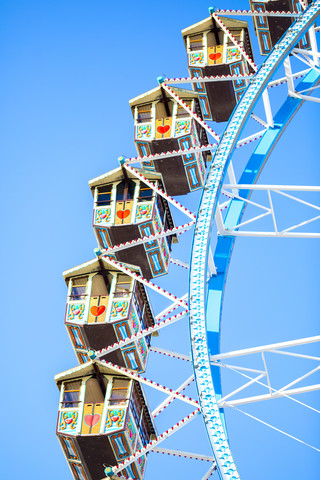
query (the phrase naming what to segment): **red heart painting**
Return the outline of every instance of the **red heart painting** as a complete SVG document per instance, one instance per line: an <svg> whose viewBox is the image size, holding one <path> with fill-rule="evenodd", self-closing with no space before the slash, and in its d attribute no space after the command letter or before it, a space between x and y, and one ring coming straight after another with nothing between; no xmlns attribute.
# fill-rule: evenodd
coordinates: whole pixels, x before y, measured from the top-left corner
<svg viewBox="0 0 320 480"><path fill-rule="evenodd" d="M99 306L92 306L90 310L91 314L94 316L99 316L103 314L107 308L103 305Z"/></svg>
<svg viewBox="0 0 320 480"><path fill-rule="evenodd" d="M222 54L221 56L221 53L211 53L213 54L209 54L209 58L214 61L215 61L221 58Z"/></svg>
<svg viewBox="0 0 320 480"><path fill-rule="evenodd" d="M90 427L97 425L100 420L100 415L98 414L91 415L87 414L89 415L85 415L84 420L85 424Z"/></svg>
<svg viewBox="0 0 320 480"><path fill-rule="evenodd" d="M121 219L125 219L126 218L130 215L131 211L127 209L125 210L120 210L116 212L118 217Z"/></svg>
<svg viewBox="0 0 320 480"><path fill-rule="evenodd" d="M158 133L162 134L162 135L166 133L170 130L170 126L168 125L164 125L166 126L158 126L157 129Z"/></svg>
<svg viewBox="0 0 320 480"><path fill-rule="evenodd" d="M67 418L65 421L66 424L71 424L73 420L72 418Z"/></svg>
<svg viewBox="0 0 320 480"><path fill-rule="evenodd" d="M112 416L111 418L112 422L117 422L115 421L119 420L119 416Z"/></svg>

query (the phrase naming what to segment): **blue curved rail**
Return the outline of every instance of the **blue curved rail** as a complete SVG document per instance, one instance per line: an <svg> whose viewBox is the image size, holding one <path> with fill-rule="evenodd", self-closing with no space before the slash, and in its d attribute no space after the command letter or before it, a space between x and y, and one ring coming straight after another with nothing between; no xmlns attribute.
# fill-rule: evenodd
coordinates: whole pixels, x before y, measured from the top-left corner
<svg viewBox="0 0 320 480"><path fill-rule="evenodd" d="M220 320L224 286L235 237L219 237L214 259L219 273L209 281L209 292L206 296L207 259L211 227L223 181L236 144L253 108L261 96L271 78L299 39L314 22L320 14L320 0L315 0L301 15L289 29L261 66L235 109L218 146L203 190L196 222L192 250L189 284L189 308L191 347L196 383L203 416L219 474L221 479L238 480L239 476L229 446L223 417L217 403L221 393L220 378L219 373L211 371L209 355L219 353ZM287 125L303 103L300 99L288 97L276 115L274 128L268 128L251 157L242 175L239 183L255 183L272 149ZM225 221L233 226L237 220L241 218L245 208L245 202L240 200L232 200ZM302 90L319 82L320 78L320 71L312 70L304 78L297 89ZM246 199L251 192L242 190L242 194ZM206 304L211 316L206 319Z"/></svg>

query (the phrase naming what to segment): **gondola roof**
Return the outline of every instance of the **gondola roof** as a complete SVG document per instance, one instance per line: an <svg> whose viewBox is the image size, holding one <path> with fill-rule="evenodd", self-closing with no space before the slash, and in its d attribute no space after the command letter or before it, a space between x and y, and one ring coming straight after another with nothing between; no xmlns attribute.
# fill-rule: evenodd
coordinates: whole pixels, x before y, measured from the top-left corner
<svg viewBox="0 0 320 480"><path fill-rule="evenodd" d="M63 272L63 276L66 281L71 277L75 276L86 275L93 273L103 272L104 269L108 271L113 271L118 273L119 269L116 268L111 264L104 258L102 257L98 259L97 258L79 265ZM140 268L134 265L126 264L129 268L140 273ZM102 266L101 264L102 261Z"/></svg>
<svg viewBox="0 0 320 480"><path fill-rule="evenodd" d="M111 183L123 180L126 176L131 179L137 179L136 175L135 175L128 170L125 170L125 175L122 167L119 167L106 173L89 181L89 185L91 189L92 193L96 186L103 185L107 183ZM140 173L149 180L162 180L162 176L160 173L142 169L136 169Z"/></svg>
<svg viewBox="0 0 320 480"><path fill-rule="evenodd" d="M184 29L181 32L184 37L195 34L200 33L211 31L214 26L213 23L214 18L210 16L203 20ZM241 28L248 28L248 23L245 21L223 17L223 22L228 29ZM218 24L218 28L220 28Z"/></svg>
<svg viewBox="0 0 320 480"><path fill-rule="evenodd" d="M141 105L146 103L150 103L155 101L163 99L163 88L160 86L157 87L129 100L130 107L132 108L137 105ZM198 94L190 90L180 88L170 87L178 96L187 99L193 99L198 98ZM172 99L172 97L167 93L168 99Z"/></svg>

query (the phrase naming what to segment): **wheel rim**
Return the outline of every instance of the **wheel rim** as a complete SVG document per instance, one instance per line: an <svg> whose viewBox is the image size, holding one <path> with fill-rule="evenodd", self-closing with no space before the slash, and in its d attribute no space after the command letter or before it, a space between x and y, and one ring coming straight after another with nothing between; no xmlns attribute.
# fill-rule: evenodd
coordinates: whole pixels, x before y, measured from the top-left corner
<svg viewBox="0 0 320 480"><path fill-rule="evenodd" d="M316 1L304 12L294 26L290 28L262 65L236 107L217 148L211 168L208 174L200 203L192 249L189 290L190 306L190 331L195 377L203 416L211 445L217 464L220 478L236 479L240 478L231 454L224 422L219 410L217 398L221 392L220 377L216 375L212 376L209 358L209 354L218 353L219 349L220 316L221 308L217 308L219 317L209 323L215 325L214 329L208 330L206 326L207 322L205 310L206 301L210 302L210 292L216 290L217 281L213 278L209 287L208 299L206 296L206 269L208 258L209 235L217 204L218 197L224 177L238 138L252 110L273 74L279 67L299 39L315 20L320 13L320 2ZM302 103L297 98L295 102L291 101L293 111L285 114L277 134L268 132L269 139L267 148L260 164L256 166L256 173L244 183L255 183L274 145L280 137L285 128ZM230 259L234 242L232 238L221 239L219 245L225 251L225 263L222 267L224 274L223 286L219 287L221 305L228 264ZM315 85L319 82L320 78L319 72L313 71L307 81L311 81ZM230 206L228 214L234 215L234 208ZM241 217L243 209L237 213ZM305 82L299 87L303 90Z"/></svg>

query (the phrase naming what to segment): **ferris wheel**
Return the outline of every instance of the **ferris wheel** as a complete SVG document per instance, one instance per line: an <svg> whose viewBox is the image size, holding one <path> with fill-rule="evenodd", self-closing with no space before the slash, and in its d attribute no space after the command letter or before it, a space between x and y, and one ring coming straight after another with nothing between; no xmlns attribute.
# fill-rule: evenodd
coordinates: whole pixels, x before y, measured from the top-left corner
<svg viewBox="0 0 320 480"><path fill-rule="evenodd" d="M56 378L57 383L76 378L82 367L88 376L90 362L101 362L100 375L119 374L166 396L151 412L146 400L141 411L150 410L144 421L149 422L152 433L146 442L135 443L135 449L119 457L117 465L105 465L107 478L156 478L145 462L147 453L162 454L163 469L159 478L188 478L189 467L170 477L163 456L183 458L209 464L196 478L204 480L212 476L233 480L242 478L237 457L231 452L232 434L229 441L225 411L229 408L319 452L317 447L242 409L242 405L271 403L278 398L283 398L320 413L298 397L320 389L311 379L319 370L319 358L308 351L308 347L320 341L320 336L292 339L289 331L287 340L224 352L220 352L221 317L227 274L236 237L249 237L258 241L272 237L309 239L320 237L320 233L312 229L318 219L320 208L312 198L320 192L318 186L256 184L266 162L283 135L288 125L305 102L320 103L316 93L320 81L319 54L316 37L316 21L320 13L320 0L315 0L307 6L301 1L299 10L290 12L261 11L261 3L249 11L226 11L210 9L210 19L223 35L225 51L232 56L239 54L244 63L225 76L201 76L199 32L203 26L191 26L185 40L196 70L190 78L159 78L159 87L130 102L136 122L135 139L140 157L120 160L120 167L90 182L95 202L94 226L99 246L96 252L97 260L65 275L70 281L70 314L81 319L86 307L79 307L86 291L80 281L88 273L90 288L95 288L91 267L121 271L123 290L128 283L123 274L142 286L142 296L151 308L155 295L161 295L171 305L163 304L163 310L135 331L118 336L104 348L94 339L90 349L82 347L77 326L67 327L82 366ZM254 17L261 49L269 47L270 52L259 68L250 54L250 39L235 33L225 17ZM230 85L234 96L229 102L228 122L222 134L216 133L208 122L214 118L210 102L217 103L217 97L211 97L210 85ZM292 372L289 380L280 386L273 383L267 357L268 353L313 363L309 370ZM300 207L308 207L314 215L281 227L283 220L278 212L276 197L287 200ZM272 34L267 44L261 25L280 17L296 19L273 47ZM176 352L172 346L179 343L182 330L178 327L188 313L192 356ZM118 322L123 310L120 276L107 295L118 295L109 312ZM170 161L179 158L188 181L174 183L169 180ZM189 133L191 141L173 143L171 152L158 145L174 131ZM90 304L91 322L108 312L108 302L98 301ZM90 478L80 461L68 456L74 478ZM166 439L171 447L176 437L182 445L191 437L193 452L160 446ZM148 217L150 225L143 230L128 231L134 217ZM168 427L160 416L179 403L174 413L185 412ZM205 435L205 429L213 454L198 452L198 435ZM190 242L191 262L172 257L179 238L183 257ZM208 43L207 48L214 66L218 66L220 50ZM68 393L61 419L67 419L66 410L77 403ZM244 382L224 380L223 369L239 376ZM152 211L150 189L159 198L154 219ZM154 144L148 142L148 135L152 135L151 117L155 116L156 130ZM174 198L178 188L187 196L184 206ZM189 277L189 294L179 295L181 285ZM93 428L100 411L92 410L88 427ZM154 104L160 93L163 98L164 115ZM190 82L195 92L172 87ZM193 132L187 123L185 111L197 126ZM67 434L61 442L67 452L71 449ZM119 181L123 171L126 179L111 188L104 186ZM150 344L150 335L160 332L160 338ZM117 237L116 225L120 225L125 235ZM258 356L260 360L259 368L249 363ZM149 362L141 353L143 348L149 351ZM165 365L160 375L159 368L160 355ZM133 165L141 161L145 169L139 170ZM185 280L177 273L178 269L185 272ZM189 376L179 382L189 367ZM186 369L177 366L177 361L187 365ZM117 206L114 214L111 208L113 200ZM181 225L176 226L173 218L181 220ZM189 428L198 421L195 431ZM170 98L175 103L170 111ZM69 391L63 386L62 395ZM178 384L170 385L176 377ZM140 271L131 265L140 265ZM124 357L116 356L121 351ZM66 420L63 428L68 429Z"/></svg>

